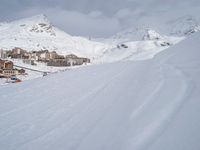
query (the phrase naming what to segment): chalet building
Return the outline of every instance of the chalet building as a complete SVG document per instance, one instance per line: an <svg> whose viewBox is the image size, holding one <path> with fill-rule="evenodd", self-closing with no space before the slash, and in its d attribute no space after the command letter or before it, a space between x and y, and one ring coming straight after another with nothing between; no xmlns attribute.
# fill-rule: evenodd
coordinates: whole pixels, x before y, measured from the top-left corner
<svg viewBox="0 0 200 150"><path fill-rule="evenodd" d="M66 58L62 55L59 55L55 52L57 51L51 51L53 52L49 52L50 56L50 60L53 59L64 59Z"/></svg>
<svg viewBox="0 0 200 150"><path fill-rule="evenodd" d="M33 52L33 56L34 54L33 58L38 61L45 62L47 62L51 59L56 59L58 55L57 54L55 51L51 52L50 52L47 50L40 50L42 51L37 51Z"/></svg>
<svg viewBox="0 0 200 150"><path fill-rule="evenodd" d="M27 50L24 50L20 48L16 48L12 49L12 50L9 54L8 56L15 59L31 59L31 53L26 51Z"/></svg>
<svg viewBox="0 0 200 150"><path fill-rule="evenodd" d="M69 62L70 66L81 65L83 64L83 59L81 58L66 58L67 62Z"/></svg>
<svg viewBox="0 0 200 150"><path fill-rule="evenodd" d="M47 61L47 66L52 66L59 67L66 66L70 66L70 62L69 62L64 59L54 59L50 60L48 63Z"/></svg>
<svg viewBox="0 0 200 150"><path fill-rule="evenodd" d="M36 65L35 61L31 59L23 59L23 63L25 64L32 65Z"/></svg>
<svg viewBox="0 0 200 150"><path fill-rule="evenodd" d="M65 59L65 56L61 55L57 55L55 59Z"/></svg>
<svg viewBox="0 0 200 150"><path fill-rule="evenodd" d="M88 58L79 57L73 54L68 54L70 55L66 55L66 59L71 62L69 63L74 66L75 65L81 65L85 63L90 63L90 59Z"/></svg>
<svg viewBox="0 0 200 150"><path fill-rule="evenodd" d="M25 74L25 70L23 69L5 69L1 70L0 68L0 76L3 77L9 77L17 75Z"/></svg>
<svg viewBox="0 0 200 150"><path fill-rule="evenodd" d="M25 70L23 69L14 69L13 66L14 66L12 61L5 60L1 60L0 58L0 76L3 77L9 77L15 75L24 74L25 72Z"/></svg>
<svg viewBox="0 0 200 150"><path fill-rule="evenodd" d="M36 61L47 62L51 59L55 59L59 57L58 56L56 52L55 51L51 52L50 52L47 50L42 50L38 51L32 51L29 55L29 59L31 59Z"/></svg>
<svg viewBox="0 0 200 150"><path fill-rule="evenodd" d="M66 58L73 58L74 59L79 57L73 54L68 54L70 55L66 55Z"/></svg>
<svg viewBox="0 0 200 150"><path fill-rule="evenodd" d="M90 63L90 59L88 58L80 58L83 59L83 63Z"/></svg>
<svg viewBox="0 0 200 150"><path fill-rule="evenodd" d="M54 52L50 52L50 59L56 59L58 55L56 52L57 51L52 51Z"/></svg>
<svg viewBox="0 0 200 150"><path fill-rule="evenodd" d="M11 53L8 55L12 58L17 59L23 59L25 55L26 51L20 48L16 48L12 49Z"/></svg>
<svg viewBox="0 0 200 150"><path fill-rule="evenodd" d="M25 52L26 51L20 48L15 47L17 48L12 49L12 53L15 54L24 54Z"/></svg>
<svg viewBox="0 0 200 150"><path fill-rule="evenodd" d="M58 55L56 51L49 52L48 50L44 50L28 52L25 50L16 47L10 51L6 51L0 50L0 57L1 57L5 58L10 57L14 59L23 59L23 63L32 65L36 65L34 61L43 62L43 63L47 63L48 66L70 66L81 65L85 63L90 63L90 59L76 56L77 55L71 54L65 56L63 55Z"/></svg>
<svg viewBox="0 0 200 150"><path fill-rule="evenodd" d="M31 60L32 56L33 55L29 52L25 52L22 57L24 59Z"/></svg>
<svg viewBox="0 0 200 150"><path fill-rule="evenodd" d="M13 62L9 61L5 61L4 66L5 69L9 69L12 70L13 68Z"/></svg>
<svg viewBox="0 0 200 150"><path fill-rule="evenodd" d="M72 66L81 65L85 63L89 63L90 61L90 59L86 58L82 58L77 56L73 54L69 54L71 55L67 55L64 59L63 57L58 59L51 59L48 63L47 61L47 66L55 66L59 67L60 65L60 67L65 66Z"/></svg>
<svg viewBox="0 0 200 150"><path fill-rule="evenodd" d="M0 69L3 69L4 67L4 65L5 61L0 59Z"/></svg>
<svg viewBox="0 0 200 150"><path fill-rule="evenodd" d="M4 70L0 70L0 76L8 77L13 76L18 74L18 70L16 69L2 69Z"/></svg>
<svg viewBox="0 0 200 150"><path fill-rule="evenodd" d="M49 54L48 50L45 51L40 53L39 58L39 60L44 61L48 61L50 58L50 52Z"/></svg>
<svg viewBox="0 0 200 150"><path fill-rule="evenodd" d="M9 70L13 69L13 62L5 60L1 60L0 58L0 69L11 69Z"/></svg>
<svg viewBox="0 0 200 150"><path fill-rule="evenodd" d="M14 59L31 59L32 55L32 53L28 52L27 51L20 48L14 48L14 50L13 48L11 52L10 52L8 56L9 56Z"/></svg>
<svg viewBox="0 0 200 150"><path fill-rule="evenodd" d="M37 51L32 51L31 55L31 59L38 61L39 59L39 53L38 55Z"/></svg>

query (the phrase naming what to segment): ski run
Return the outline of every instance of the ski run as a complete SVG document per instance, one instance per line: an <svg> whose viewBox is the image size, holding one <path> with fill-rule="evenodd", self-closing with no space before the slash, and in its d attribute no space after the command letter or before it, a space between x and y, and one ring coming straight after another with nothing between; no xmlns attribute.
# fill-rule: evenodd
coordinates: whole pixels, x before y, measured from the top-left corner
<svg viewBox="0 0 200 150"><path fill-rule="evenodd" d="M11 84L4 86L0 86L0 149L5 150L170 150L199 150L200 146L200 121L199 116L200 104L199 100L200 94L200 81L199 77L200 73L200 53L199 48L200 34L196 33L177 44L159 53L153 58L145 60L129 61L131 60L109 63L92 65L66 71L44 77L26 81L18 84Z"/></svg>

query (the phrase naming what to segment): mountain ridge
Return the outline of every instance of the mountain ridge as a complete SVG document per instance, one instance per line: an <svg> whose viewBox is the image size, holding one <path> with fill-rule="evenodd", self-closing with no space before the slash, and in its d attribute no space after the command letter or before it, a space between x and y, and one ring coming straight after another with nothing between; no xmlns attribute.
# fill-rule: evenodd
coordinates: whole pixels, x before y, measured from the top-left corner
<svg viewBox="0 0 200 150"><path fill-rule="evenodd" d="M2 23L0 27L0 48L5 49L11 49L15 47L19 47L29 51L36 50L40 50L47 49L51 51L57 50L56 51L62 54L66 54L73 53L82 56L86 56L91 57L96 53L97 53L107 45L104 44L99 42L91 41L86 38L82 37L78 37L72 36L59 29L53 25L51 23L47 18L46 16L42 14L43 15L39 15L14 21L9 23Z"/></svg>
<svg viewBox="0 0 200 150"><path fill-rule="evenodd" d="M0 23L0 49L4 49L9 50L14 48L19 47L28 51L43 50L56 51L60 54L64 54L64 55L72 53L76 55L90 58L95 63L101 63L117 61L125 60L146 59L151 58L157 53L179 42L191 34L199 31L200 27L197 21L193 18L187 16L182 18L177 19L172 21L169 26L175 26L173 35L171 31L170 33L165 35L158 32L152 28L146 26L140 27L135 28L135 27L122 31L116 34L109 38L100 40L90 39L78 36L73 36L61 30L55 26L48 20L47 16L43 14L39 14L31 17L13 21L8 23Z"/></svg>

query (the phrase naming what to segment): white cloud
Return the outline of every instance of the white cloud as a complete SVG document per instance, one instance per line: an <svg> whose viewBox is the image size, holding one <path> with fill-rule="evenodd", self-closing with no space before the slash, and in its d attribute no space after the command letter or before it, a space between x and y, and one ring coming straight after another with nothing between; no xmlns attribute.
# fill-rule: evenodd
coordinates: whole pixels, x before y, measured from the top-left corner
<svg viewBox="0 0 200 150"><path fill-rule="evenodd" d="M89 16L95 18L104 16L103 15L103 13L101 11L95 10L97 11L92 11L88 14Z"/></svg>
<svg viewBox="0 0 200 150"><path fill-rule="evenodd" d="M114 15L119 18L124 18L129 16L133 13L132 12L129 8L124 8L122 9L121 9Z"/></svg>
<svg viewBox="0 0 200 150"><path fill-rule="evenodd" d="M39 0L30 0L29 2L26 0L16 0L12 2L7 0L2 1L0 7L0 20L4 21L22 18L25 17L29 17L43 13L47 15L50 20L54 24L62 29L67 32L73 35L88 36L103 37L110 36L121 30L136 26L142 26L140 25L150 26L153 28L158 28L162 27L169 21L185 15L190 15L199 18L200 2L199 0L169 0L165 1L161 0L47 0L43 1ZM19 1L23 1L23 3L18 3Z"/></svg>

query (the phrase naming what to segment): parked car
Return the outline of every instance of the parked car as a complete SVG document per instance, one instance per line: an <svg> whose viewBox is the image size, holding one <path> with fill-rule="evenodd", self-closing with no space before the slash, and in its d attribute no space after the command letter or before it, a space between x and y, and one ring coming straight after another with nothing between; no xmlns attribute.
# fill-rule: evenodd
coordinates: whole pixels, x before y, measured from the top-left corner
<svg viewBox="0 0 200 150"><path fill-rule="evenodd" d="M15 76L11 76L10 81L11 79L11 83L17 83L22 81Z"/></svg>

